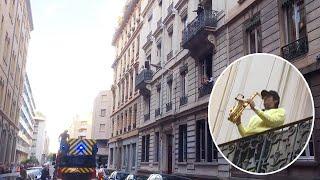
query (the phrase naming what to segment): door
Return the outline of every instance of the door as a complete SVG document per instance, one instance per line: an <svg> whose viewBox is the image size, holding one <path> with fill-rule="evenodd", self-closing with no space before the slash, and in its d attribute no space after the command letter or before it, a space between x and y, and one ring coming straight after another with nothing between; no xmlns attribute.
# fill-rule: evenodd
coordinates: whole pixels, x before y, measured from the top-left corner
<svg viewBox="0 0 320 180"><path fill-rule="evenodd" d="M168 165L167 163L168 170L168 174L171 174L172 172L172 153L173 135L169 134L167 136L167 159Z"/></svg>

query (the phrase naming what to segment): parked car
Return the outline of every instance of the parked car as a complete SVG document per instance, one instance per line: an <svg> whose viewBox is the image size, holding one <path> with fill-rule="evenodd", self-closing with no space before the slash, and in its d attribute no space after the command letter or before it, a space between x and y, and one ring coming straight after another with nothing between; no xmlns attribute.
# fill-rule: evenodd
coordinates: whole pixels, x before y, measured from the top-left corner
<svg viewBox="0 0 320 180"><path fill-rule="evenodd" d="M161 174L151 174L147 180L191 180L191 178L184 177L175 175Z"/></svg>
<svg viewBox="0 0 320 180"><path fill-rule="evenodd" d="M131 174L127 176L125 180L147 180L148 178L148 176L140 175Z"/></svg>
<svg viewBox="0 0 320 180"><path fill-rule="evenodd" d="M113 171L109 177L109 180L125 180L126 178L129 174L129 173L118 171Z"/></svg>

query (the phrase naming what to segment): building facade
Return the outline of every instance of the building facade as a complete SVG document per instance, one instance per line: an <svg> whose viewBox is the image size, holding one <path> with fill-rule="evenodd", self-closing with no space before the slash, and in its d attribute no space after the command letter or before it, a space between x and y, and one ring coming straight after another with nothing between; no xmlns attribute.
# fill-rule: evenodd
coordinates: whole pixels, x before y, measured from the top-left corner
<svg viewBox="0 0 320 180"><path fill-rule="evenodd" d="M89 114L77 115L74 117L68 130L71 139L72 138L80 138L91 139L92 137L92 115L91 113L87 113Z"/></svg>
<svg viewBox="0 0 320 180"><path fill-rule="evenodd" d="M35 108L36 108L33 97L30 84L27 73L25 76L24 87L24 89L22 97L23 97L23 102L21 108L19 122L19 131L17 140L16 151L16 162L20 162L30 157L32 144L33 134L35 122L34 118L35 116Z"/></svg>
<svg viewBox="0 0 320 180"><path fill-rule="evenodd" d="M36 111L34 119L35 123L34 124L33 139L31 151L31 156L32 156L36 157L39 163L42 164L44 163L48 154L48 138L46 128L46 117L41 113Z"/></svg>
<svg viewBox="0 0 320 180"><path fill-rule="evenodd" d="M295 65L304 75L311 89L315 103L315 123L312 140L297 162L284 171L274 176L319 176L319 143L319 121L320 47L319 8L320 2L316 0L236 0L227 1L223 0L197 0L193 1L183 0L151 0L137 2L143 28L139 29L138 47L139 56L136 63L130 65L131 61L129 48L135 34L129 29L133 18L127 14L135 14L135 9L128 8L116 36L117 57L114 64L115 76L115 81L112 87L115 98L113 119L115 136L111 141L110 156L114 153L118 155L110 158L109 165L115 169L125 169L120 165L126 163L127 156L123 156L128 140L135 138L135 145L137 153L136 171L143 173L161 172L179 174L202 179L208 178L233 176L244 177L249 175L240 172L230 166L217 151L212 141L207 121L207 111L209 96L215 80L230 63L247 54L263 52L275 54L283 57ZM121 105L127 96L127 85L125 80L131 69L135 70L134 86L138 92L135 100L138 111L136 118L138 126L138 134L121 133L126 127L126 107L131 107L125 104ZM195 13L200 3L203 9Z"/></svg>
<svg viewBox="0 0 320 180"><path fill-rule="evenodd" d="M95 98L93 110L92 129L92 139L96 139L98 148L97 157L98 163L103 165L107 165L108 159L108 155L109 151L108 146L108 141L111 137L111 122L110 117L112 109L112 92L110 90L104 91L103 91L99 93L97 97Z"/></svg>
<svg viewBox="0 0 320 180"><path fill-rule="evenodd" d="M126 1L127 2L124 8L124 15L114 36L112 44L116 47L116 58L112 66L114 73L114 81L111 89L113 98L112 112L110 117L111 119L111 137L109 140L109 155L108 168L110 169L123 170L131 172L136 171L137 165L138 132L139 121L137 121L139 110L139 102L138 100L140 96L137 90L134 86L138 69L138 64L140 56L140 33L142 26L142 22L140 4L139 0Z"/></svg>
<svg viewBox="0 0 320 180"><path fill-rule="evenodd" d="M19 124L19 115L22 102L23 83L25 71L26 58L30 36L30 32L33 28L32 18L30 4L30 0L13 1L1 0L0 3L0 60L0 111L1 115L0 122L0 143L2 144L0 148L0 163L9 164L15 161L16 143L18 138Z"/></svg>

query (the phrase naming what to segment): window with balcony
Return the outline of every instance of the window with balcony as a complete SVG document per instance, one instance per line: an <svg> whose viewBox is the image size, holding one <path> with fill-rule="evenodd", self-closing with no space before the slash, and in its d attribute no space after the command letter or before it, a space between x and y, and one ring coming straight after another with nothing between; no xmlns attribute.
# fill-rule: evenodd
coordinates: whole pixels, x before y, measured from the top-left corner
<svg viewBox="0 0 320 180"><path fill-rule="evenodd" d="M209 128L208 124L207 122L209 121L202 119L204 120L198 120L196 123L196 162L213 162L213 160L217 160L218 154L217 155L217 150L214 144L213 143Z"/></svg>
<svg viewBox="0 0 320 180"><path fill-rule="evenodd" d="M258 53L262 52L262 36L260 18L260 13L256 13L253 17L249 19L244 23L244 27L246 32L245 37L245 42L246 52L247 54Z"/></svg>
<svg viewBox="0 0 320 180"><path fill-rule="evenodd" d="M306 25L306 14L305 9L304 0L297 0L287 1L283 0L282 2L282 6L284 14L285 37L287 46L286 44L281 50L282 50L282 55L285 59L290 60L300 56L308 52L308 45Z"/></svg>
<svg viewBox="0 0 320 180"><path fill-rule="evenodd" d="M141 162L149 162L149 147L150 139L150 135L144 135L146 136L142 136L142 145L141 158Z"/></svg>
<svg viewBox="0 0 320 180"><path fill-rule="evenodd" d="M178 160L180 162L186 162L187 160L187 124L184 124L179 126L179 139L178 141L179 145Z"/></svg>
<svg viewBox="0 0 320 180"><path fill-rule="evenodd" d="M159 132L155 132L155 162L159 162L160 156L160 137Z"/></svg>

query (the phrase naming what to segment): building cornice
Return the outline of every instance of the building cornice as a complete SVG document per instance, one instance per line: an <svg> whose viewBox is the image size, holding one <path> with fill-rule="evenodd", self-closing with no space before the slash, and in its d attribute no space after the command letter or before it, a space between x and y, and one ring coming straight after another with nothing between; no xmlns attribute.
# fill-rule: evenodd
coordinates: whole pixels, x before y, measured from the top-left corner
<svg viewBox="0 0 320 180"><path fill-rule="evenodd" d="M28 18L30 27L30 31L32 31L34 27L33 25L33 21L31 7L30 0L26 0L25 3L26 1L26 5L28 13Z"/></svg>
<svg viewBox="0 0 320 180"><path fill-rule="evenodd" d="M142 17L144 18L149 10L152 6L155 0L149 0L148 3L144 9L141 14Z"/></svg>
<svg viewBox="0 0 320 180"><path fill-rule="evenodd" d="M131 7L127 7L129 8L125 10L122 18L122 21L121 21L119 26L115 32L112 40L112 45L115 45L116 42L123 30L128 21L130 16L131 16L137 6L137 5L140 0L130 0L130 3L125 5L125 6L129 6Z"/></svg>

